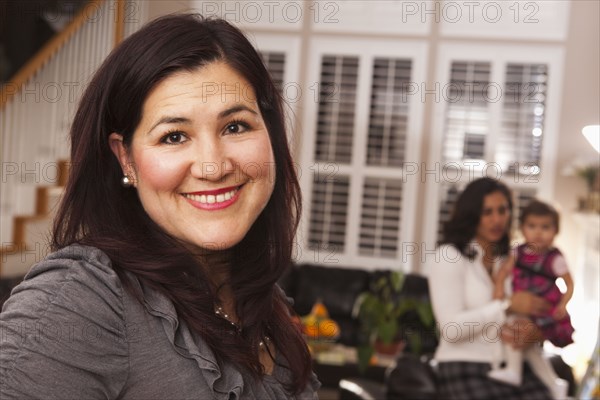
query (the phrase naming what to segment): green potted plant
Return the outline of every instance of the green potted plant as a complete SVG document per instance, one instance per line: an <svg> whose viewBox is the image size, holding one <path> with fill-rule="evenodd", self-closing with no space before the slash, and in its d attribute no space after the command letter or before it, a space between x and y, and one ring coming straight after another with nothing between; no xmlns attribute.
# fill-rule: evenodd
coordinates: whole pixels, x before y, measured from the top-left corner
<svg viewBox="0 0 600 400"><path fill-rule="evenodd" d="M385 274L375 281L373 286L369 291L362 293L359 297L356 305L357 317L361 326L362 343L357 347L359 367L364 372L372 356L376 352L387 354L397 354L405 343L402 333L402 317L410 312L416 314L422 326L434 330L434 316L429 302L412 298L404 298L400 296L404 281L404 274L395 271ZM411 350L415 353L419 353L421 346L421 336L417 335L407 335L405 339L409 341Z"/></svg>
<svg viewBox="0 0 600 400"><path fill-rule="evenodd" d="M578 208L583 211L600 212L600 168L595 165L590 165L583 167L576 170L577 174L585 181L588 189L587 196L579 199L580 204Z"/></svg>
<svg viewBox="0 0 600 400"><path fill-rule="evenodd" d="M577 169L577 175L583 179L586 183L587 188L589 192L594 191L594 184L596 183L597 177L600 172L599 167L594 165L590 165Z"/></svg>

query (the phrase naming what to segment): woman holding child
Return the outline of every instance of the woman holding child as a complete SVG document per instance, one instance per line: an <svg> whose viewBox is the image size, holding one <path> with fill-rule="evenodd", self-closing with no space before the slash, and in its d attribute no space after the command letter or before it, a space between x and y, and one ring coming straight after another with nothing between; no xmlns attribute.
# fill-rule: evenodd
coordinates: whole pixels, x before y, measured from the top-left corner
<svg viewBox="0 0 600 400"><path fill-rule="evenodd" d="M528 349L539 344L544 338L541 330L527 318L523 317L515 320L506 319L509 313L531 316L543 316L549 311L550 304L542 298L527 291L517 291L504 298L494 298L495 288L494 276L510 252L510 232L513 208L510 190L499 181L483 177L470 183L457 200L453 215L445 226L443 239L438 249L437 262L431 266L429 281L433 307L436 318L440 324L441 338L435 357L439 364L439 384L440 398L449 399L547 400L553 398L552 389L545 385L546 379L537 375L539 369L526 363L523 369L522 383L515 385L494 379L491 372L499 368L504 357L503 342L517 349Z"/></svg>

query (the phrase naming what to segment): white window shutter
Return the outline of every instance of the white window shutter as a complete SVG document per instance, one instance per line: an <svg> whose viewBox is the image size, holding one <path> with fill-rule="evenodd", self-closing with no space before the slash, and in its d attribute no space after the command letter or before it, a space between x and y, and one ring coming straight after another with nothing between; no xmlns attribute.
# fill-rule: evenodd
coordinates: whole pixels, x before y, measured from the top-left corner
<svg viewBox="0 0 600 400"><path fill-rule="evenodd" d="M342 253L345 249L345 234L347 226L347 216L349 197L349 177L345 176L336 176L335 180L328 179L326 175L316 173L313 180L311 210L310 215L309 248L315 250L323 249Z"/></svg>
<svg viewBox="0 0 600 400"><path fill-rule="evenodd" d="M371 269L387 267L411 269L410 260L401 260L402 244L414 241L414 225L412 221L416 200L416 182L405 179L404 163L417 161L420 136L420 128L423 105L418 95L409 93L410 83L424 79L422 66L426 53L426 45L416 42L409 46L394 41L325 39L314 41L312 58L316 60L309 68L310 88L316 96L305 101L305 113L303 153L302 185L307 207L304 211L303 229L307 249L314 250L303 258L308 262L326 263L332 261L345 266ZM327 260L311 256L316 249L331 252Z"/></svg>
<svg viewBox="0 0 600 400"><path fill-rule="evenodd" d="M497 143L495 155L496 160L503 169L516 173L540 165L544 135L544 118L546 110L546 103L548 68L546 64L533 64L509 63L506 68L504 87L504 96L501 134Z"/></svg>
<svg viewBox="0 0 600 400"><path fill-rule="evenodd" d="M439 218L438 218L436 243L441 241L443 238L443 228L445 223L450 220L451 217L454 210L454 207L459 195L462 191L464 189L464 185L444 184L441 192L441 196L439 212Z"/></svg>
<svg viewBox="0 0 600 400"><path fill-rule="evenodd" d="M298 83L300 71L300 67L299 62L301 42L299 36L292 34L279 34L275 36L263 33L248 32L248 37L258 51L262 58L265 65L269 71L278 90L282 96L285 103L284 108L286 115L286 128L292 152L296 151L294 147L296 142L293 136L296 123L295 116L297 112L296 108L301 96L301 89Z"/></svg>
<svg viewBox="0 0 600 400"><path fill-rule="evenodd" d="M394 166L401 167L405 161L406 143L406 132L408 127L409 109L407 94L411 77L411 59L376 58L374 62L372 80L370 117L368 135L367 164L375 166Z"/></svg>
<svg viewBox="0 0 600 400"><path fill-rule="evenodd" d="M444 155L443 159L447 162L461 162L465 160L480 160L484 159L486 137L489 133L489 111L487 98L488 94L486 88L488 88L491 80L490 71L491 67L490 63L480 62L469 62L459 61L452 63L447 99L449 100L446 110L444 140Z"/></svg>
<svg viewBox="0 0 600 400"><path fill-rule="evenodd" d="M261 51L260 54L262 58L264 63L268 70L278 91L283 95L284 81L286 54L280 51Z"/></svg>
<svg viewBox="0 0 600 400"><path fill-rule="evenodd" d="M316 161L335 162L350 164L352 160L352 149L354 130L354 117L356 102L356 93L358 74L358 57L326 55L322 59L319 86L319 106L316 133L317 134L314 158Z"/></svg>
<svg viewBox="0 0 600 400"><path fill-rule="evenodd" d="M394 259L398 256L398 239L400 232L402 193L402 184L401 180L396 180L368 177L364 181L361 215L359 253L364 256L376 256Z"/></svg>

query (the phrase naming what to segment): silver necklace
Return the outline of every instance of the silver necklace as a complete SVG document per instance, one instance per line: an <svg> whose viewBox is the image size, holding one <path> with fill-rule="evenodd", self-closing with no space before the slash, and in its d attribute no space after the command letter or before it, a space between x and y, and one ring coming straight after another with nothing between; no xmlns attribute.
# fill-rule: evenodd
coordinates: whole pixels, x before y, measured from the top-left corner
<svg viewBox="0 0 600 400"><path fill-rule="evenodd" d="M233 321L229 315L224 310L221 305L215 305L214 311L216 315L222 318L231 324L235 328L238 333L242 333L242 329L241 325ZM259 348L262 350L266 348L265 344L269 344L271 341L270 337L265 335L259 343Z"/></svg>
<svg viewBox="0 0 600 400"><path fill-rule="evenodd" d="M232 320L230 317L224 310L221 305L215 305L215 309L214 311L216 315L224 319L230 323L236 330L238 333L242 333L242 329L240 325Z"/></svg>

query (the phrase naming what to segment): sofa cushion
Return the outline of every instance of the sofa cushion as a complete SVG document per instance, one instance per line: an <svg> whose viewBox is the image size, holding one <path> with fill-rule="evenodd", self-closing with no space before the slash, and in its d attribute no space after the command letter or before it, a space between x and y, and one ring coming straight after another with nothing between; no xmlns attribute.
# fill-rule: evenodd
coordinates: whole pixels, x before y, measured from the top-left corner
<svg viewBox="0 0 600 400"><path fill-rule="evenodd" d="M297 267L289 278L294 281L289 283L293 286L294 308L299 315L307 315L314 304L319 298L327 308L331 317L335 320L336 316L350 317L355 301L360 294L369 289L370 276L369 271L326 267L305 264Z"/></svg>

